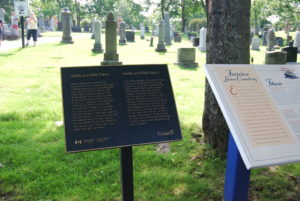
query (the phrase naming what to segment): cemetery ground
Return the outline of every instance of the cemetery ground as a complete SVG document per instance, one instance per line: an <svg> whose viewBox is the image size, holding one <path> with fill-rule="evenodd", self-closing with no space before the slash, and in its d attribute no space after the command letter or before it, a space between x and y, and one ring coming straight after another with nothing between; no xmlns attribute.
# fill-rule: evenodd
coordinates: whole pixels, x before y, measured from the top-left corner
<svg viewBox="0 0 300 201"><path fill-rule="evenodd" d="M57 43L39 44L35 47L19 48L0 52L0 200L11 201L19 200L34 201L88 201L97 200L106 201L121 200L121 194L119 162L119 149L102 150L71 154L65 154L65 146L64 129L62 125L62 105L60 79L60 66L80 66L99 65L103 58L103 54L91 53L94 41L87 37L74 39L74 45ZM171 152L163 154L156 151L157 145L137 146L133 148L134 170L135 200L142 201L217 201L222 200L224 176L226 158L217 154L203 142L203 133L201 129L201 122L204 98L205 75L202 67L205 62L205 54L196 49L196 57L200 68L188 69L175 65L178 47L189 47L193 46L187 39L167 47L167 53L155 53L157 38L155 38L154 47L150 47L150 35L146 36L146 40L141 40L136 35L136 42L117 47L123 64L157 64L164 63L168 64L177 106L183 137L182 141L171 143ZM269 201L300 201L300 163L252 170L250 189L250 200ZM261 47L261 51L251 51L255 64L263 64L265 47ZM53 36L62 36L57 32L44 35Z"/></svg>

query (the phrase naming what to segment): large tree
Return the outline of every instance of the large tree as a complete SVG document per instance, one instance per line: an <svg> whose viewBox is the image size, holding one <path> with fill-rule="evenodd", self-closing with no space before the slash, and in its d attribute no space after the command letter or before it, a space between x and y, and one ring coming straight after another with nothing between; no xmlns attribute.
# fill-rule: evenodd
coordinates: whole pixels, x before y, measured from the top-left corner
<svg viewBox="0 0 300 201"><path fill-rule="evenodd" d="M207 39L207 56L206 60L207 64L249 64L250 56L249 44L250 36L249 37L250 29L250 14L251 0L206 0L208 18ZM203 129L206 141L214 147L223 152L227 149L228 128L208 81L206 79L205 94L205 100L203 118Z"/></svg>

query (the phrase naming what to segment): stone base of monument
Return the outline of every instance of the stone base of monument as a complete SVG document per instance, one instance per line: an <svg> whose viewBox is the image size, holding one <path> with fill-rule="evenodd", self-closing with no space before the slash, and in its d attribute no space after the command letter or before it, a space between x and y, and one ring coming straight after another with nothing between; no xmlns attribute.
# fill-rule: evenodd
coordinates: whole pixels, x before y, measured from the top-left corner
<svg viewBox="0 0 300 201"><path fill-rule="evenodd" d="M75 42L73 40L72 42L72 37L62 37L62 39L61 43L65 43L72 44Z"/></svg>
<svg viewBox="0 0 300 201"><path fill-rule="evenodd" d="M195 62L196 54L195 48L178 48L177 57L177 62L174 64L186 67L193 68L198 67L198 63Z"/></svg>
<svg viewBox="0 0 300 201"><path fill-rule="evenodd" d="M95 37L93 33L91 36L91 39L95 39Z"/></svg>
<svg viewBox="0 0 300 201"><path fill-rule="evenodd" d="M141 40L145 39L145 36L140 36L140 39L143 39Z"/></svg>
<svg viewBox="0 0 300 201"><path fill-rule="evenodd" d="M283 52L276 51L272 51L270 52L266 52L265 55L265 64L286 64L286 57L287 53Z"/></svg>
<svg viewBox="0 0 300 201"><path fill-rule="evenodd" d="M190 62L177 62L173 64L181 66L188 68L197 68L198 67L198 63Z"/></svg>
<svg viewBox="0 0 300 201"><path fill-rule="evenodd" d="M166 50L164 43L160 43L156 46L158 47L154 50L157 52L167 52L167 48Z"/></svg>
<svg viewBox="0 0 300 201"><path fill-rule="evenodd" d="M93 52L102 53L103 52L102 45L100 44L94 44L94 48L92 50Z"/></svg>
<svg viewBox="0 0 300 201"><path fill-rule="evenodd" d="M120 39L119 41L119 45L126 45L126 40L125 39L123 40Z"/></svg>
<svg viewBox="0 0 300 201"><path fill-rule="evenodd" d="M122 65L122 62L118 61L110 60L105 60L101 62L101 65L106 65L104 66L111 65Z"/></svg>
<svg viewBox="0 0 300 201"><path fill-rule="evenodd" d="M202 52L206 52L206 46L199 46L198 49Z"/></svg>

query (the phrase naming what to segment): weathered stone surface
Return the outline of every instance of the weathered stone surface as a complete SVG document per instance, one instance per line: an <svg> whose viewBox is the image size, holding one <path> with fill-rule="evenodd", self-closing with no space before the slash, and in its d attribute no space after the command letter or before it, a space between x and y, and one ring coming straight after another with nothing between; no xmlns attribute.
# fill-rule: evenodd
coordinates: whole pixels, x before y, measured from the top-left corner
<svg viewBox="0 0 300 201"><path fill-rule="evenodd" d="M140 24L140 32L141 30L140 35L140 39L145 39L145 28L144 24Z"/></svg>
<svg viewBox="0 0 300 201"><path fill-rule="evenodd" d="M125 28L126 30L126 25L124 21L123 20L120 24L120 34L119 45L125 45L126 43L126 35Z"/></svg>
<svg viewBox="0 0 300 201"><path fill-rule="evenodd" d="M199 47L198 47L201 52L206 52L206 37L207 31L205 27L202 27L200 31L200 38Z"/></svg>
<svg viewBox="0 0 300 201"><path fill-rule="evenodd" d="M126 36L127 42L135 42L135 32L133 31L126 31Z"/></svg>
<svg viewBox="0 0 300 201"><path fill-rule="evenodd" d="M165 52L167 51L165 47L165 27L164 20L162 19L160 20L159 29L159 38L156 50L154 51L159 52Z"/></svg>
<svg viewBox="0 0 300 201"><path fill-rule="evenodd" d="M267 46L267 51L274 51L275 49L275 39L276 41L275 33L274 29L269 29L268 33L267 34L267 42L268 48Z"/></svg>
<svg viewBox="0 0 300 201"><path fill-rule="evenodd" d="M295 37L294 43L294 47L297 47L298 49L298 53L300 50L300 31L297 31Z"/></svg>
<svg viewBox="0 0 300 201"><path fill-rule="evenodd" d="M292 44L289 46L285 47L281 49L281 51L286 53L287 54L286 57L286 62L297 62L297 57L298 49L297 47L293 47Z"/></svg>
<svg viewBox="0 0 300 201"><path fill-rule="evenodd" d="M191 67L189 68L197 67L198 65L198 63L195 63L196 53L195 48L179 48L177 52L177 62L174 64L180 65L186 67Z"/></svg>
<svg viewBox="0 0 300 201"><path fill-rule="evenodd" d="M165 12L164 15L165 31L164 29L165 35L165 41L166 45L171 45L172 43L171 44L170 30L171 32L170 28L171 30L170 25L170 16L168 12Z"/></svg>
<svg viewBox="0 0 300 201"><path fill-rule="evenodd" d="M107 19L105 23L105 28L106 26L105 33L105 47L104 60L100 63L103 65L119 65L123 63L119 61L119 56L117 53L117 22L115 21L114 14L111 12L109 12L107 16Z"/></svg>
<svg viewBox="0 0 300 201"><path fill-rule="evenodd" d="M91 50L94 52L98 52L102 53L103 51L101 41L101 33L102 25L100 21L96 21L95 24L95 30L94 34L95 38L94 48Z"/></svg>
<svg viewBox="0 0 300 201"><path fill-rule="evenodd" d="M63 32L62 41L60 42L65 43L74 43L74 41L72 41L71 30L71 13L68 8L63 8L65 9L61 12L62 18L62 30Z"/></svg>
<svg viewBox="0 0 300 201"><path fill-rule="evenodd" d="M287 53L283 52L275 51L269 51L271 52L266 52L265 55L265 64L286 64L286 57Z"/></svg>
<svg viewBox="0 0 300 201"><path fill-rule="evenodd" d="M260 50L259 45L260 47L260 38L256 37L255 36L252 40L251 47L252 50L255 50L259 51Z"/></svg>

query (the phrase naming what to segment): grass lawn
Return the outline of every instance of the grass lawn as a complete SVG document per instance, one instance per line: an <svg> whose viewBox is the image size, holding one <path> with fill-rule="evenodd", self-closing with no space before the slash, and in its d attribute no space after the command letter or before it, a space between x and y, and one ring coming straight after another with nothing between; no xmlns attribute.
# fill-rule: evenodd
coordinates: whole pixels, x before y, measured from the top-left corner
<svg viewBox="0 0 300 201"><path fill-rule="evenodd" d="M93 41L88 33L86 38L78 38L73 45L56 42L23 49L15 49L8 51L0 52L0 182L0 200L13 201L121 201L121 194L119 160L119 149L114 149L73 154L65 154L64 128L56 123L62 120L62 105L60 79L60 66L78 66L99 65L103 58L103 54L92 53ZM154 51L155 47L150 47L149 35L145 40L141 40L136 35L136 42L117 47L123 64L148 64L167 63L169 67L179 115L184 140L171 144L171 153L163 154L155 152L156 145L150 145L134 147L134 170L135 200L142 201L218 201L222 199L225 166L226 161L203 143L203 134L201 130L201 118L203 109L205 76L202 66L205 62L205 54L197 50L197 61L200 67L196 69L186 69L173 64L176 60L177 48L182 47L192 47L191 42L185 40L181 43L175 43L167 48L167 53L158 53ZM252 171L250 193L251 200L262 201L300 201L300 195L300 168L300 164L291 164L278 167L261 168ZM264 47L259 51L250 51L256 65L264 63ZM50 36L59 36L60 33L44 33ZM156 38L154 44L158 43Z"/></svg>

